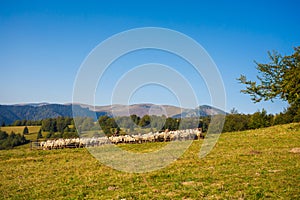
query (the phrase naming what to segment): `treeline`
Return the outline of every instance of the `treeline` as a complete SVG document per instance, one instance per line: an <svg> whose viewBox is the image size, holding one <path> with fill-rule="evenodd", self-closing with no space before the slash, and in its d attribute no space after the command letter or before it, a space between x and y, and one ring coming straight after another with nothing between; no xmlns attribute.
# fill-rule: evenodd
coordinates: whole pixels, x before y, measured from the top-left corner
<svg viewBox="0 0 300 200"><path fill-rule="evenodd" d="M118 117L112 118L105 116L99 117L99 122L103 131L107 134L113 134L113 130L125 130L128 132L134 132L136 127L146 128L150 128L150 130L163 131L167 129L170 130L186 129L195 128L201 128L203 132L207 132L211 120L210 116L203 117L185 118L167 118L164 116L150 116L146 115L141 118L135 115L131 115L130 117ZM300 107L294 105L285 110L285 111L275 115L266 113L268 112L264 109L263 109L252 114L240 114L237 110L233 109L230 114L225 115L225 121L222 132L227 132L240 131L268 127L281 124L285 124L295 122L300 122Z"/></svg>
<svg viewBox="0 0 300 200"><path fill-rule="evenodd" d="M207 132L211 120L210 116L205 117L183 118L173 118L164 116L152 116L146 115L142 117L135 115L128 116L125 116L113 118L108 116L101 116L96 122L94 119L86 117L78 117L74 119L69 117L63 117L44 119L39 121L21 120L17 120L12 124L21 126L34 125L40 125L43 132L47 132L46 138L60 138L79 137L77 132L82 133L89 131L94 131L99 133L100 129L108 136L115 134L137 133L144 129L148 131L159 131L184 129L197 128L202 128L202 132ZM241 131L245 130L262 128L280 124L283 124L300 121L300 111L299 106L291 106L283 112L275 115L272 114L268 114L266 110L258 111L252 114L240 114L234 108L225 118L225 122L223 128L223 132ZM40 137L41 138L43 134L39 133ZM75 127L76 123L77 130Z"/></svg>
<svg viewBox="0 0 300 200"><path fill-rule="evenodd" d="M188 129L195 128L199 127L199 118L182 118L182 119L163 116L159 116L151 115L153 116L145 115L142 118L134 114L132 115L112 118L107 116L101 116L98 121L101 128L106 135L119 134L121 130L123 134L124 133L138 133L144 129L145 129L151 132L155 131L159 131L184 129ZM201 122L207 121L209 120L201 120Z"/></svg>
<svg viewBox="0 0 300 200"><path fill-rule="evenodd" d="M27 120L23 119L25 120L17 120L12 123L11 126L40 126L42 124L42 120L36 120L38 121L31 120Z"/></svg>
<svg viewBox="0 0 300 200"><path fill-rule="evenodd" d="M6 149L10 149L16 146L17 146L28 143L30 141L26 140L26 139L24 135L13 133L15 132L12 132L9 134L4 131L1 131L0 129L0 150Z"/></svg>
<svg viewBox="0 0 300 200"><path fill-rule="evenodd" d="M78 137L78 134L74 125L74 123L73 118L67 117L59 117L57 118L50 118L41 120L41 131L47 132L46 138L71 138ZM42 137L38 137L39 140ZM41 132L39 135L42 136Z"/></svg>
<svg viewBox="0 0 300 200"><path fill-rule="evenodd" d="M184 129L197 128L201 128L203 132L207 132L211 120L210 116L203 117L185 118L168 118L164 116L152 116L146 115L141 118L135 115L128 116L116 117L114 118L106 116L101 116L98 121L100 125L103 132L107 135L117 134L124 133L137 133L142 130L146 128L151 131L159 131ZM228 132L239 131L269 127L275 125L296 122L300 122L300 110L292 109L290 108L285 111L276 115L268 114L266 110L258 111L252 114L241 114L234 110L229 114L225 115L225 121L222 132ZM93 130L98 130L99 126L91 118L87 119L82 118L77 123L80 132L84 131Z"/></svg>
<svg viewBox="0 0 300 200"><path fill-rule="evenodd" d="M241 131L244 130L255 129L267 127L282 124L284 124L296 122L300 122L300 107L295 105L292 105L287 109L280 113L275 115L271 114L267 114L267 111L263 109L262 111L258 111L252 114L240 114L235 111L230 114L227 115L225 119L226 119L223 129L223 132Z"/></svg>

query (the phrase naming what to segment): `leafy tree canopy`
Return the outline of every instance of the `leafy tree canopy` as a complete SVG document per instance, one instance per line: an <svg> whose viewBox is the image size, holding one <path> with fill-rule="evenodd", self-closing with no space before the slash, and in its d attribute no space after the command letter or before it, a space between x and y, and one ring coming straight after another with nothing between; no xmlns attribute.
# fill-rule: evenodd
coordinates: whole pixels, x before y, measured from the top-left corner
<svg viewBox="0 0 300 200"><path fill-rule="evenodd" d="M259 102L262 100L272 100L276 98L279 98L287 102L291 105L300 105L300 46L295 48L293 55L283 56L276 52L268 52L270 63L264 64L259 63L255 62L257 66L257 68L259 75L257 76L258 82L249 80L248 81L245 75L241 75L239 79L238 77L239 82L246 85L246 89L240 91L244 93L248 94L252 97L251 99L255 102Z"/></svg>

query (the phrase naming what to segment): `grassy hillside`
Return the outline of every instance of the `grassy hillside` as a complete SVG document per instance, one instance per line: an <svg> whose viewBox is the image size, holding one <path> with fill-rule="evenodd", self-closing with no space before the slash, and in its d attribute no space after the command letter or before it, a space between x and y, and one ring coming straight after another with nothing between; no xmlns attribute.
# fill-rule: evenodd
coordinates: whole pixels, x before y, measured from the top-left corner
<svg viewBox="0 0 300 200"><path fill-rule="evenodd" d="M86 149L69 149L45 151L30 150L29 145L24 145L12 150L4 150L0 152L0 196L9 199L142 199L256 199L264 198L279 199L300 199L300 153L290 153L291 148L300 147L300 124L288 124L264 129L222 134L216 146L210 154L203 159L199 159L198 154L202 141L195 141L182 157L167 167L155 172L140 174L133 174L120 172L105 166L97 161ZM121 145L122 148L136 152L144 152L157 149L164 145L163 143Z"/></svg>

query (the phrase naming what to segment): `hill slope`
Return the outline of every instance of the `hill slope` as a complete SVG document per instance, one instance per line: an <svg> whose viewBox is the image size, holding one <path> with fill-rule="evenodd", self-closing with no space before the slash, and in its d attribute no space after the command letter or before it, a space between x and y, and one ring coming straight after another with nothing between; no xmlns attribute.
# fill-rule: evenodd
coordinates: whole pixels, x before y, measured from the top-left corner
<svg viewBox="0 0 300 200"><path fill-rule="evenodd" d="M183 156L165 168L153 172L138 174L124 173L108 167L100 163L85 149L64 149L44 151L30 150L29 144L12 150L1 151L0 162L0 178L1 182L0 196L5 199L133 199L300 199L300 164L299 153L292 153L291 148L300 147L300 124L291 124L249 131L229 133L222 134L216 145L209 155L200 160L198 155L202 141L195 141ZM134 144L118 145L119 147L131 152L147 152L160 149L167 143L147 143L143 144Z"/></svg>

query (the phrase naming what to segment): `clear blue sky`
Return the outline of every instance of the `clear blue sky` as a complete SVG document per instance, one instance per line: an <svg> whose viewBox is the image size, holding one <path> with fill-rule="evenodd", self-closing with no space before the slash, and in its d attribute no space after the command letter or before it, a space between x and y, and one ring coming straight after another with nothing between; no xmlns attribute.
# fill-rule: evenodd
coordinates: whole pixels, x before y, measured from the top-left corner
<svg viewBox="0 0 300 200"><path fill-rule="evenodd" d="M290 1L252 1L187 1L89 1L26 1L0 0L0 85L0 104L10 104L36 102L45 102L68 103L72 101L72 95L74 80L81 64L90 51L101 42L111 36L125 30L141 27L163 27L179 31L191 37L203 46L213 59L218 67L223 79L227 96L227 109L235 108L244 113L252 113L262 108L266 108L268 112L276 113L281 111L288 105L280 101L252 104L250 97L238 92L244 87L236 82L236 78L243 74L247 75L250 79L254 79L257 73L253 61L267 62L267 50L276 50L283 54L290 54L293 47L300 45L300 4L298 0ZM142 88L133 95L131 103L146 102L176 104L173 98L169 103L167 92L156 86ZM138 53L131 58L121 60L119 64L133 66L151 61L154 56L156 62L168 60L169 55L152 51ZM108 77L116 77L117 72L111 70L107 75L107 85L106 90L111 90L113 82ZM206 92L198 91L201 96L200 104L210 104ZM110 104L109 100L102 94L97 94L98 104ZM144 95L153 92L166 95L157 95L161 98L156 98L151 95ZM179 65L175 57L170 65Z"/></svg>

